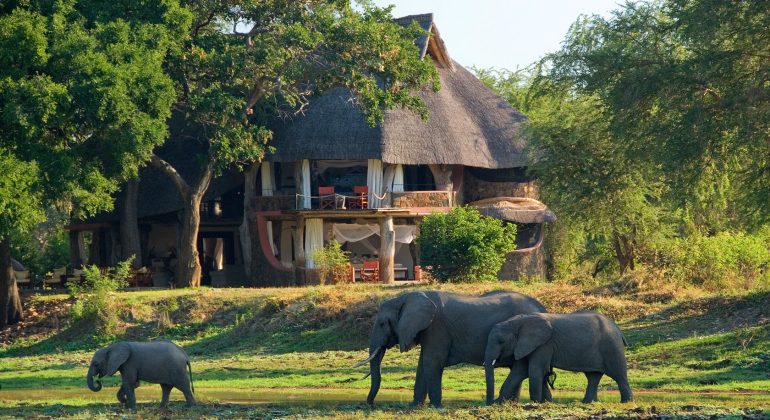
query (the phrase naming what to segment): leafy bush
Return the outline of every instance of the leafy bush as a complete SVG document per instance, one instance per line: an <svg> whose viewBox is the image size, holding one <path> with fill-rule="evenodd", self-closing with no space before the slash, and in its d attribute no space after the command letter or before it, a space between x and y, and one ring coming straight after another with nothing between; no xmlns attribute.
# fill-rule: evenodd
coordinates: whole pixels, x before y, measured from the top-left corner
<svg viewBox="0 0 770 420"><path fill-rule="evenodd" d="M343 283L348 281L349 277L348 273L349 263L348 253L342 250L340 243L333 239L329 244L322 248L315 251L312 256L315 265L319 271L320 281L323 285L331 274L332 283Z"/></svg>
<svg viewBox="0 0 770 420"><path fill-rule="evenodd" d="M98 334L109 334L118 323L114 292L129 285L127 281L132 274L131 266L133 257L118 264L104 273L95 265L84 267L84 278L80 281L69 282L67 286L71 297L76 300L72 308L72 314L75 319L90 319L94 321Z"/></svg>
<svg viewBox="0 0 770 420"><path fill-rule="evenodd" d="M504 225L502 221L480 215L477 209L470 207L458 207L445 214L435 213L425 217L420 226L420 236L416 239L420 250L421 265L435 278L441 282L458 281L465 282L495 279L505 259L506 254L515 249L515 240L516 230L514 225Z"/></svg>
<svg viewBox="0 0 770 420"><path fill-rule="evenodd" d="M770 285L770 238L763 234L749 235L742 233L721 233L713 236L694 235L684 238L673 239L657 244L656 249L646 258L651 265L664 269L673 281L701 286L711 290L741 288L746 289Z"/></svg>

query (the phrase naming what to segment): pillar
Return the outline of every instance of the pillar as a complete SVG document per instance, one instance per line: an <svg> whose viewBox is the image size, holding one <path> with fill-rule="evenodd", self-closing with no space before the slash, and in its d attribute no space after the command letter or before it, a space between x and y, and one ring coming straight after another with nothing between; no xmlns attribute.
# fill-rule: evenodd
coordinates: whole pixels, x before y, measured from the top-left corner
<svg viewBox="0 0 770 420"><path fill-rule="evenodd" d="M381 282L391 284L395 282L394 275L395 241L395 236L393 218L391 215L386 215L384 218L380 219L381 237L381 246L379 254L379 274Z"/></svg>

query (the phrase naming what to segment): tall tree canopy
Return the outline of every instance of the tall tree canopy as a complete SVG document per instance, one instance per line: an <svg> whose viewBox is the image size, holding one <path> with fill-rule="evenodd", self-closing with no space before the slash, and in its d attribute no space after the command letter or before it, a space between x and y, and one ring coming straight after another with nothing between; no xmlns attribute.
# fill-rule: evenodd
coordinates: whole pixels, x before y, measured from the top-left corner
<svg viewBox="0 0 770 420"><path fill-rule="evenodd" d="M770 24L770 6L764 1L742 0L728 2L716 0L663 0L651 2L629 3L607 19L598 16L584 17L574 24L561 50L548 58L551 65L550 78L599 97L608 106L614 132L632 133L635 155L661 165L671 186L672 199L690 207L695 215L712 229L724 223L725 214L742 217L746 221L760 222L770 220L770 208L766 205L770 192L770 83L770 33L766 30ZM737 205L728 206L733 198Z"/></svg>
<svg viewBox="0 0 770 420"><path fill-rule="evenodd" d="M100 23L91 22L80 12L75 1L64 0L55 2L6 2L0 8L0 156L2 160L4 181L13 182L13 186L0 190L0 237L3 241L2 248L8 250L10 233L28 230L48 205L56 205L71 211L73 215L86 215L112 208L111 196L121 181L135 175L139 166L150 158L153 149L166 139L166 123L175 97L174 84L163 69L164 59L176 36L190 21L189 14L180 8L156 15L155 21L133 22L121 19ZM20 308L15 282L10 273L10 254L3 251L0 255L0 285L3 292L2 308ZM17 311L8 320L13 323L22 315Z"/></svg>
<svg viewBox="0 0 770 420"><path fill-rule="evenodd" d="M348 87L371 125L382 119L384 109L400 106L411 109L426 118L428 109L416 93L426 85L438 90L438 75L430 60L421 60L414 41L422 32L416 23L406 29L394 23L389 9L380 9L365 2L358 8L340 0L264 1L211 1L182 3L192 17L192 24L175 39L175 47L167 50L164 60L166 72L173 79L175 88L174 115L169 121L171 141L189 143L187 149L198 154L202 169L197 179L185 179L171 161L165 161L158 152L152 156L152 163L168 175L182 197L185 207L182 213L176 280L179 285L199 285L201 272L196 241L200 217L200 204L213 176L226 169L260 162L271 135L268 125L273 118L301 113L313 96L333 87ZM153 13L125 13L134 2L122 2L111 8L96 7L85 0L77 5L97 24L108 24L121 16L145 22Z"/></svg>

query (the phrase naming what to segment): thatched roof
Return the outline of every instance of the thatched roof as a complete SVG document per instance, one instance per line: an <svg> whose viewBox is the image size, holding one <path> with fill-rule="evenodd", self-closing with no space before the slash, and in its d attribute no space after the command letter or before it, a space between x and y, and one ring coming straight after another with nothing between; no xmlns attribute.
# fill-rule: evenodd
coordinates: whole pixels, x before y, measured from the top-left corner
<svg viewBox="0 0 770 420"><path fill-rule="evenodd" d="M477 207L480 213L483 215L507 221L522 223L535 223L554 222L556 218L555 214L542 203L535 199L519 197L496 197L476 201L469 204L471 206Z"/></svg>
<svg viewBox="0 0 770 420"><path fill-rule="evenodd" d="M304 159L380 159L388 163L413 164L458 164L483 168L509 168L527 166L523 151L525 144L518 131L519 124L526 118L464 68L449 59L441 41L435 35L437 31L431 15L418 15L398 19L401 23L410 18L418 21L423 28L430 27L432 35L429 41L418 39L417 46L439 62L438 56L444 56L452 66L438 66L442 89L436 93L427 90L421 94L430 112L429 120L425 122L412 112L402 109L385 111L384 121L376 127L370 127L351 99L351 92L342 88L333 89L323 95L312 99L305 114L288 121L278 121L274 127L274 137L271 145L275 147L275 153L265 159L273 161L292 161Z"/></svg>

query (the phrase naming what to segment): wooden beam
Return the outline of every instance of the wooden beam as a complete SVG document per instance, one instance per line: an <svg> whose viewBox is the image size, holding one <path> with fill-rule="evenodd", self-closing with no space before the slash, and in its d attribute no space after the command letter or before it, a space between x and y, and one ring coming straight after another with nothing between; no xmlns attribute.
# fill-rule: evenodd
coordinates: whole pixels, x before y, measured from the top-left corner
<svg viewBox="0 0 770 420"><path fill-rule="evenodd" d="M379 255L379 275L382 283L392 284L395 280L394 268L395 248L395 236L393 219L392 215L387 215L380 220L381 236L381 245Z"/></svg>
<svg viewBox="0 0 770 420"><path fill-rule="evenodd" d="M294 260L295 267L305 268L305 260L304 239L305 217L298 214L296 222L296 233L294 237L294 241L295 261Z"/></svg>

